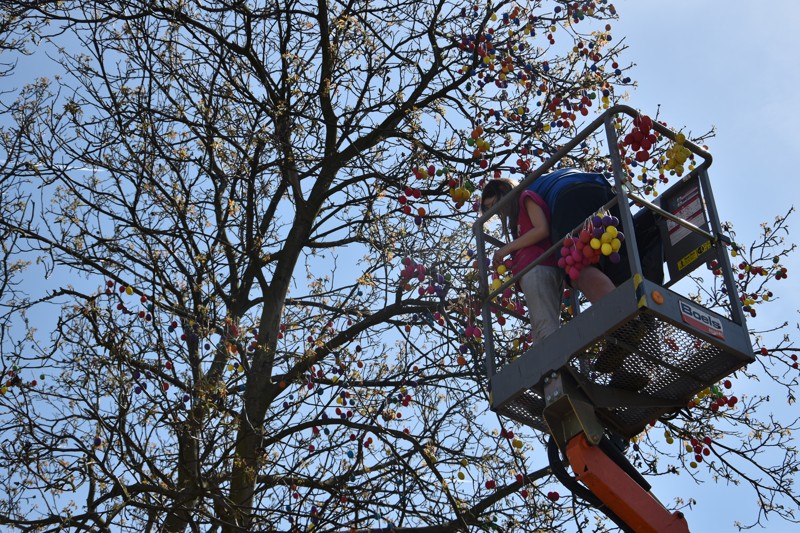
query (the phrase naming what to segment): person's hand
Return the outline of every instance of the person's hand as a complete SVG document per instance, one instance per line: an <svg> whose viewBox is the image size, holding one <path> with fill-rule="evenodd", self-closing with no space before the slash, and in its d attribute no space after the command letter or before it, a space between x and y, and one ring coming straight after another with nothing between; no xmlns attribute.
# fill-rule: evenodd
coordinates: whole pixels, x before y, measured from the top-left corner
<svg viewBox="0 0 800 533"><path fill-rule="evenodd" d="M501 264L503 264L505 256L509 254L504 251L505 247L503 247L494 252L492 259L492 267L496 267Z"/></svg>

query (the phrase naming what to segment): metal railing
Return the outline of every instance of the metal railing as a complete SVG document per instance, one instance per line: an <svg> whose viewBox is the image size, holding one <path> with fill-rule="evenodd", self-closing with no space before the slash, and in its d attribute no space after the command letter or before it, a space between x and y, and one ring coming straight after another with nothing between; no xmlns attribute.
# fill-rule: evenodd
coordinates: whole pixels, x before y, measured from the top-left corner
<svg viewBox="0 0 800 533"><path fill-rule="evenodd" d="M622 224L625 234L624 244L631 275L642 274L642 268L638 252L631 209L631 201L707 239L714 247L731 305L731 318L736 324L744 325L745 321L738 297L729 259L723 247L728 241L723 235L707 172L713 158L708 152L689 140L683 141L683 146L702 159L701 163L681 179L686 180L694 176L698 177L710 224L710 232L659 207L634 193L623 170L616 130L611 118L621 114L634 118L641 114L629 106L618 105L610 108L588 125L518 184L514 192L522 191L541 176L553 170L560 161L602 127L605 129L609 157L611 161L614 180L615 197L599 209L606 210L618 205ZM516 314L493 303L494 299L515 283L528 271L538 265L548 256L560 250L562 243L558 240L541 256L490 291L486 247L487 243L497 246L505 244L486 232L485 227L489 220L511 202L518 201L518 194L506 194L489 209L480 215L473 225L479 273L479 295L482 305L483 338L486 357L486 369L489 380L496 372L495 343L492 313L493 308L507 313ZM652 129L676 143L676 134L654 120ZM581 224L574 231L580 230Z"/></svg>

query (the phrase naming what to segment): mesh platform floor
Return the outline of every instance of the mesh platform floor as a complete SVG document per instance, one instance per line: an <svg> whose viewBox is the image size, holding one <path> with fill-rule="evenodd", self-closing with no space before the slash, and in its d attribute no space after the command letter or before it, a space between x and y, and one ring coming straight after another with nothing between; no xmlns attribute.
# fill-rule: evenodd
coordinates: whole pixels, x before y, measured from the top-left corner
<svg viewBox="0 0 800 533"><path fill-rule="evenodd" d="M643 312L601 337L586 350L573 356L568 363L579 382L584 381L584 391L595 403L597 414L612 428L624 436L630 437L642 431L651 420L684 407L695 394L746 364L741 354L705 341L686 329L678 327L654 314ZM542 415L546 402L539 391L533 388L523 392L498 410L501 414L543 431L548 431ZM610 387L641 394L641 402L631 402L625 407L608 407L599 391L607 395ZM601 368L607 372L599 372L596 367Z"/></svg>

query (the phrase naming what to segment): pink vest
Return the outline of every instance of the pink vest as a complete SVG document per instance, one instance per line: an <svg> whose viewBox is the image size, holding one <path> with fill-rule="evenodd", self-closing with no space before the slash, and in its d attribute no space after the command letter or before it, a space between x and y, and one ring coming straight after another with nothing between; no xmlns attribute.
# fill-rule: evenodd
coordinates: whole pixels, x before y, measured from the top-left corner
<svg viewBox="0 0 800 533"><path fill-rule="evenodd" d="M518 222L518 236L521 236L532 229L533 225L528 215L525 205L525 199L530 198L544 211L548 226L550 223L550 212L548 207L542 198L534 192L529 190L526 190L521 193L519 201L520 207ZM513 262L512 271L517 272L538 258L552 246L552 242L549 236L532 245L517 251L513 256ZM539 265L557 266L557 254L553 253Z"/></svg>

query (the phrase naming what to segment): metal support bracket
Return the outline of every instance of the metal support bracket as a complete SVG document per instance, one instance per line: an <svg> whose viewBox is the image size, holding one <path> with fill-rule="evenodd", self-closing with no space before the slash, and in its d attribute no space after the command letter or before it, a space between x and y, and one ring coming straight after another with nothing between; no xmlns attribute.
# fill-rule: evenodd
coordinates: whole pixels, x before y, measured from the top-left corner
<svg viewBox="0 0 800 533"><path fill-rule="evenodd" d="M603 426L595 414L594 408L589 400L579 388L570 375L562 372L554 372L544 378L545 406L542 413L545 421L559 448L565 450L570 439L576 435L583 433L589 442L596 445L602 439L604 432Z"/></svg>

